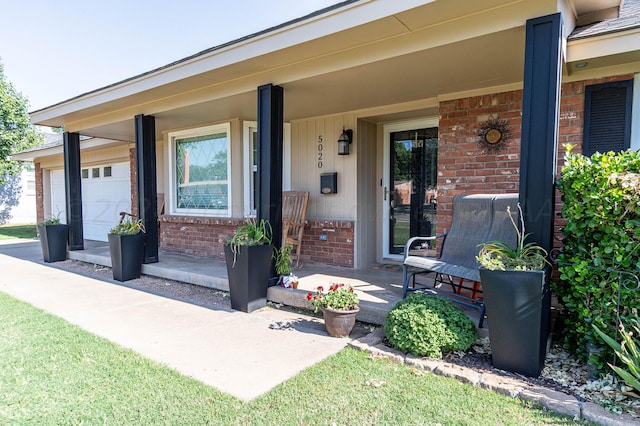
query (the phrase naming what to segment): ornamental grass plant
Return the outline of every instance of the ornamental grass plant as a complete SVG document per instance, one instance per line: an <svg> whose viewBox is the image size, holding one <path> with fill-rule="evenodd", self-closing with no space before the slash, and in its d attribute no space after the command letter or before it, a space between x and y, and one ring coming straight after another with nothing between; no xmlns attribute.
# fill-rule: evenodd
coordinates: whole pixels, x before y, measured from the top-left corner
<svg viewBox="0 0 640 426"><path fill-rule="evenodd" d="M134 220L130 217L126 217L128 218L122 220L112 228L109 232L109 234L118 235L135 235L141 232L145 233L146 231L143 219Z"/></svg>
<svg viewBox="0 0 640 426"><path fill-rule="evenodd" d="M482 244L478 255L476 258L483 268L490 270L542 270L549 264L546 250L533 242L524 243L529 234L526 234L522 209L518 202L518 210L520 225L520 229L512 217L510 207L507 207L508 216L514 226L517 236L517 241L515 249L511 247L503 241L492 241Z"/></svg>

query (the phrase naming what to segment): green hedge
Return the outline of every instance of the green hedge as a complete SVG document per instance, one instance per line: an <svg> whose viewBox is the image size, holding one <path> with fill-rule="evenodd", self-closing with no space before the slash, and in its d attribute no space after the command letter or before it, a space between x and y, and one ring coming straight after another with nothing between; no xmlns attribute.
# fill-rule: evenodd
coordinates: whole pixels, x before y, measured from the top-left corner
<svg viewBox="0 0 640 426"><path fill-rule="evenodd" d="M561 283L553 288L565 308L567 336L567 345L579 355L587 357L587 343L603 348L602 356L592 355L590 362L600 368L612 354L593 331L592 323L611 335L615 331L617 295L619 284L619 274L608 272L607 268L640 274L640 153L631 150L620 153L595 154L590 157L572 154L569 146L558 185L563 197L562 216L568 221L563 229L563 254L559 256ZM640 292L629 291L622 286L621 315L623 321L629 314L629 309L640 305Z"/></svg>
<svg viewBox="0 0 640 426"><path fill-rule="evenodd" d="M459 350L467 350L477 339L477 329L471 320L467 317L463 311L444 298L415 292L396 304L387 315L385 326L385 333L392 346L404 352L412 353L417 356L423 356L435 358L441 358L443 353Z"/></svg>

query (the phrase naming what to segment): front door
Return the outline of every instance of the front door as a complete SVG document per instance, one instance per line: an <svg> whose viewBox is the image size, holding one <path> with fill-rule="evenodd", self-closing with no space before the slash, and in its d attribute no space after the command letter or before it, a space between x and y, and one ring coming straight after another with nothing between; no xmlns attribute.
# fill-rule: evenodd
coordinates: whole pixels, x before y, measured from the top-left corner
<svg viewBox="0 0 640 426"><path fill-rule="evenodd" d="M404 247L409 237L435 235L436 223L438 127L412 127L410 128L390 128L387 134L388 148L388 181L384 197L387 204L386 210L386 244L385 257L398 258L404 254ZM418 123L425 125L430 123Z"/></svg>

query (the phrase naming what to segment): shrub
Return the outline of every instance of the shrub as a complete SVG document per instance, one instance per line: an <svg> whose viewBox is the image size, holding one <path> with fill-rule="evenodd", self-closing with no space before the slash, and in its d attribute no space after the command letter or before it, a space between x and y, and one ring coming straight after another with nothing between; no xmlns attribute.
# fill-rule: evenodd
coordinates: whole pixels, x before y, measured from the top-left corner
<svg viewBox="0 0 640 426"><path fill-rule="evenodd" d="M460 309L444 298L419 293L415 293L400 302L388 313L384 327L387 338L394 347L404 352L412 353L417 356L442 357L443 352L448 352L458 350L467 350L477 339L477 330L474 324Z"/></svg>
<svg viewBox="0 0 640 426"><path fill-rule="evenodd" d="M610 269L637 273L640 265L640 153L631 150L620 153L595 154L589 158L581 155L572 154L569 147L558 186L563 198L562 216L567 219L563 231L563 254L559 255L561 284L553 287L564 306L567 330L567 346L583 358L587 358L586 345L602 346L601 340L596 336L592 324L606 332L615 332L617 296L621 276ZM626 321L629 314L629 308L640 304L640 292L633 292L622 286L621 291L621 320ZM613 352L605 347L601 355L591 355L590 362L600 368L612 357Z"/></svg>

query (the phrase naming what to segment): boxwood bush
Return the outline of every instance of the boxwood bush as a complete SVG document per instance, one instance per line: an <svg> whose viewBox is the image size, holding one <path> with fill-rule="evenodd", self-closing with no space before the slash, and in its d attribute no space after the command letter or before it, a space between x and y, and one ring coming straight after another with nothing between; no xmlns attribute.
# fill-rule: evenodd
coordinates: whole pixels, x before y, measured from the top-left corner
<svg viewBox="0 0 640 426"><path fill-rule="evenodd" d="M442 357L443 352L448 352L458 350L467 350L477 339L477 330L474 324L460 309L444 298L420 293L415 293L397 303L387 315L385 326L385 331L388 341L396 348L402 351L416 355L437 358Z"/></svg>
<svg viewBox="0 0 640 426"><path fill-rule="evenodd" d="M595 333L592 324L611 335L615 332L617 298L620 274L611 272L606 269L620 270L638 274L640 269L640 153L631 150L620 153L595 154L590 157L572 154L569 146L558 185L563 197L562 216L567 219L563 231L563 253L558 257L561 282L553 288L564 306L567 335L567 346L583 357L587 359L587 345L592 344L603 349L603 355L591 355L590 362L600 368L612 353ZM640 305L640 292L628 290L621 285L621 320L625 320L630 313L630 308Z"/></svg>

